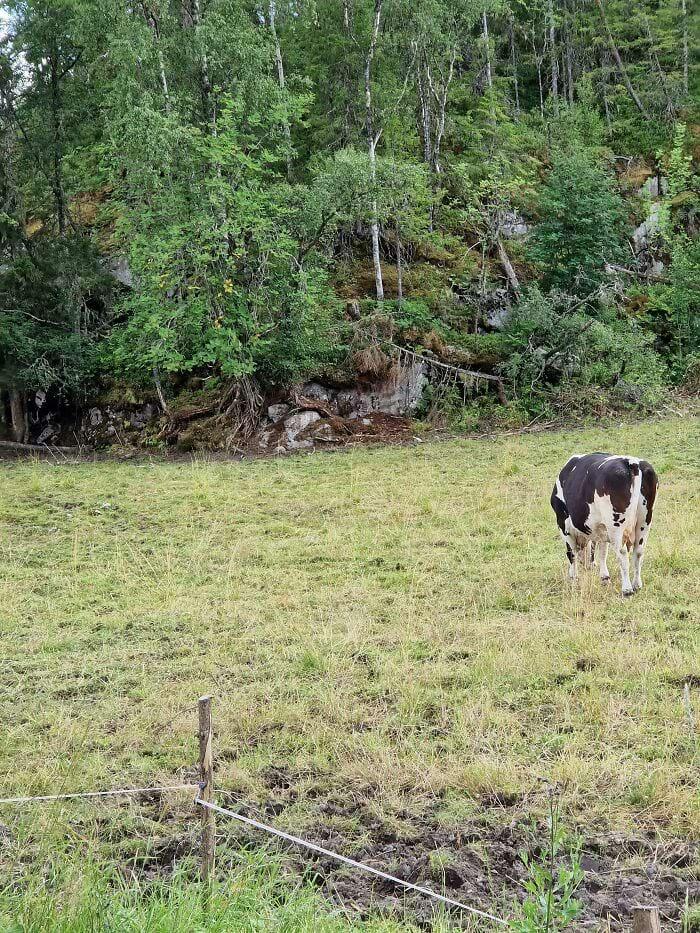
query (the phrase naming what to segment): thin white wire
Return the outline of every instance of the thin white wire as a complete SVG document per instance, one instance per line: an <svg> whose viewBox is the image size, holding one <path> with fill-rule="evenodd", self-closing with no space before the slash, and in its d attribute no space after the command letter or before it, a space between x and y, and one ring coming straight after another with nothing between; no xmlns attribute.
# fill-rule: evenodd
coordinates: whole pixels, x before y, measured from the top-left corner
<svg viewBox="0 0 700 933"><path fill-rule="evenodd" d="M194 802L204 807L230 817L255 828L260 829L293 843L317 852L406 888L428 896L504 926L509 926L508 921L478 909L449 898L427 888L406 881L365 864L260 822L196 797Z"/></svg>
<svg viewBox="0 0 700 933"><path fill-rule="evenodd" d="M148 792L165 791L196 788L200 785L193 783L188 784L146 787L77 793L58 794L54 795L30 796L0 798L0 804L11 804L26 803L38 801L49 801L82 798L89 798L136 794Z"/></svg>

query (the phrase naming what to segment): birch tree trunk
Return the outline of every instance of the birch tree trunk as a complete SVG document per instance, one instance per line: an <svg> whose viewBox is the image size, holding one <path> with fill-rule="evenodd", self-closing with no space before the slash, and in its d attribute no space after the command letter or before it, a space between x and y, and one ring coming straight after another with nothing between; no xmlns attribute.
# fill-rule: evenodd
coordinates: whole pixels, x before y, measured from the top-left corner
<svg viewBox="0 0 700 933"><path fill-rule="evenodd" d="M688 21L686 0L681 0L682 22L682 48L683 70L683 87L684 95L687 97L689 93L689 53L688 30Z"/></svg>
<svg viewBox="0 0 700 933"><path fill-rule="evenodd" d="M437 125L434 142L432 149L432 169L437 176L441 173L440 158L441 145L445 130L446 114L446 107L449 90L453 77L454 71L454 67L457 55L457 48L452 49L448 73L439 94L434 92L438 102L438 114Z"/></svg>
<svg viewBox="0 0 700 933"><path fill-rule="evenodd" d="M566 76L567 74L567 98L570 105L574 104L574 89L573 66L573 57L571 37L571 23L569 19L566 26L565 40Z"/></svg>
<svg viewBox="0 0 700 933"><path fill-rule="evenodd" d="M553 0L548 0L547 12L548 24L548 38L550 49L551 94L554 104L554 108L555 114L558 113L558 60L555 41L555 28L554 19Z"/></svg>
<svg viewBox="0 0 700 933"><path fill-rule="evenodd" d="M212 125L212 135L216 136L215 121L212 121L211 104L210 100L211 94L211 79L210 79L208 58L205 50L203 48L200 53L200 87L204 120L207 125ZM199 0L192 0L192 14L195 31L198 32L201 25L201 9Z"/></svg>
<svg viewBox="0 0 700 933"><path fill-rule="evenodd" d="M159 75L166 113L171 113L171 101L168 84L164 59L160 45L160 29L158 21L154 14L147 8L146 4L142 2L141 7L145 21L152 31L157 50L157 57L159 68Z"/></svg>
<svg viewBox="0 0 700 933"><path fill-rule="evenodd" d="M520 297L520 286L518 278L509 256L501 239L500 235L498 235L496 241L499 257L507 278L516 297Z"/></svg>
<svg viewBox="0 0 700 933"><path fill-rule="evenodd" d="M493 84L490 53L489 40L488 19L485 9L482 13L482 36L484 44L486 65L486 73L487 85L490 92L493 88Z"/></svg>
<svg viewBox="0 0 700 933"><path fill-rule="evenodd" d="M513 76L514 89L515 109L516 117L520 117L520 109L519 88L516 53L514 19L511 13L509 20L509 36L511 56Z"/></svg>
<svg viewBox="0 0 700 933"><path fill-rule="evenodd" d="M374 15L370 42L366 58L364 71L365 91L366 127L370 168L370 178L373 186L376 186L376 147L380 136L375 135L372 106L371 81L371 69L376 49L382 10L382 0L375 0L374 9ZM371 208L371 232L372 254L375 277L376 296L379 301L384 300L384 291L379 244L379 233L378 208L376 194L373 194Z"/></svg>
<svg viewBox="0 0 700 933"><path fill-rule="evenodd" d="M431 165L432 159L431 147L432 129L431 100L425 76L425 72L429 66L421 61L418 66L417 71L417 86L421 118L420 132L423 143L423 150L424 160L427 165Z"/></svg>
<svg viewBox="0 0 700 933"><path fill-rule="evenodd" d="M621 77L629 94L635 105L642 115L648 118L648 114L639 96L635 90L630 80L626 69L623 63L611 32L602 0L596 0L597 6L601 15L607 38L610 51L614 59Z"/></svg>
<svg viewBox="0 0 700 933"><path fill-rule="evenodd" d="M542 56L535 54L538 82L539 98L540 110L542 119L544 120L544 99L542 75ZM534 39L533 41L533 48L534 46Z"/></svg>
<svg viewBox="0 0 700 933"><path fill-rule="evenodd" d="M282 56L281 47L276 28L276 0L269 0L269 16L270 28L273 39L275 54L275 60L279 86L283 94L286 86L283 60ZM291 144L291 131L289 117L285 107L285 111L283 119L283 130L287 147L287 178L291 181L292 167ZM345 15L347 15L347 4L344 4L345 10Z"/></svg>

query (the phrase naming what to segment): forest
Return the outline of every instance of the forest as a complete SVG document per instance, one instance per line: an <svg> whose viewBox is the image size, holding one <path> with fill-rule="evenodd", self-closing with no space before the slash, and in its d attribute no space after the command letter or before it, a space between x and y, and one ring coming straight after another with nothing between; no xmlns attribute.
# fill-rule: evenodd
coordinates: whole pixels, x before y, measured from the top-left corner
<svg viewBox="0 0 700 933"><path fill-rule="evenodd" d="M0 381L3 435L27 442L35 398L78 412L98 399L153 403L164 414L218 397L242 432L253 430L267 401L314 377L340 385L381 372L392 346L492 377L469 386L427 387L422 405L437 407L449 423L467 428L487 417L518 425L534 417L635 409L652 410L673 391L696 391L700 385L700 315L698 39L699 13L688 0L249 0L4 0L0 23Z"/></svg>

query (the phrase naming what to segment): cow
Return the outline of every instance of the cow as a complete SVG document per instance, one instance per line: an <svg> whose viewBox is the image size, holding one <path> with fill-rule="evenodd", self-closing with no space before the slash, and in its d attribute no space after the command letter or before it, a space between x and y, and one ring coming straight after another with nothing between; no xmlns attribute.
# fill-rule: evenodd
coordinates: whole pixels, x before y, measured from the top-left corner
<svg viewBox="0 0 700 933"><path fill-rule="evenodd" d="M569 578L576 579L577 555L581 553L586 563L591 564L597 546L599 550L599 573L602 581L607 584L610 579L607 563L608 546L611 545L620 567L623 596L629 596L642 588L641 572L645 545L650 531L659 478L649 462L637 458L598 452L572 456L562 469L556 481L550 500L565 547L569 565ZM630 581L629 551L632 551L632 577Z"/></svg>

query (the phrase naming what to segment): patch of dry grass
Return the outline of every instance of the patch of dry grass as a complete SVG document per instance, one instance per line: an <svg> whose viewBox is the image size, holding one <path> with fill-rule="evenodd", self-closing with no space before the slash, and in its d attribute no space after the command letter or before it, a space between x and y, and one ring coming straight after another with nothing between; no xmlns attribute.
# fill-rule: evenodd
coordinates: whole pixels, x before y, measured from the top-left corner
<svg viewBox="0 0 700 933"><path fill-rule="evenodd" d="M565 783L564 806L571 819L589 827L654 827L667 833L698 836L698 748L682 704L683 680L693 674L692 701L699 711L700 424L690 418L589 431L345 452L248 463L4 464L0 494L1 693L0 782L3 794L38 793L178 780L195 761L195 700L206 691L215 695L219 787L263 800L266 768L286 768L299 795L279 821L294 828L316 820L319 798L352 796L385 815L419 812L438 801L441 821L463 818L486 795L529 792L541 778ZM647 553L645 590L631 601L622 599L615 570L611 589L586 576L573 590L565 579L565 559L548 502L554 475L571 452L595 449L622 451L651 458L661 477L660 497Z"/></svg>

